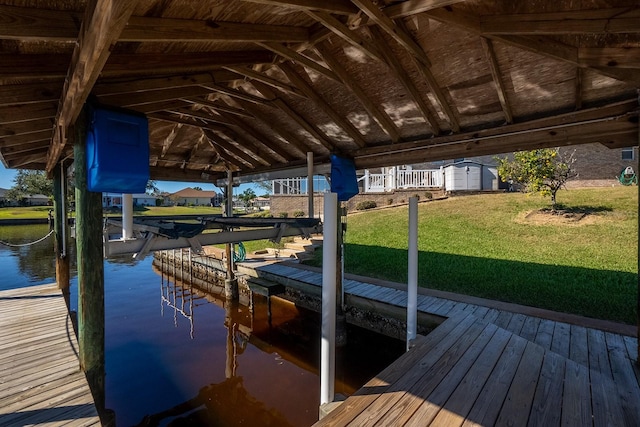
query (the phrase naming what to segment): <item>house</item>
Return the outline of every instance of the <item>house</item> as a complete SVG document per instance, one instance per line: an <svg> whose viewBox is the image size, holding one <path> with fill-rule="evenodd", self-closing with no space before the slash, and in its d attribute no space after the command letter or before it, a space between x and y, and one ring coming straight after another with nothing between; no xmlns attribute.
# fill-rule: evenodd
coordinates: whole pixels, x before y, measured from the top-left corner
<svg viewBox="0 0 640 427"><path fill-rule="evenodd" d="M102 193L102 204L103 208L111 208L115 207L121 209L122 207L122 193ZM159 198L155 196L144 193L137 194L133 194L133 206L156 206L156 202Z"/></svg>
<svg viewBox="0 0 640 427"><path fill-rule="evenodd" d="M214 191L207 191L190 188L185 188L169 195L169 199L173 205L174 204L181 206L219 206L222 201L222 195Z"/></svg>

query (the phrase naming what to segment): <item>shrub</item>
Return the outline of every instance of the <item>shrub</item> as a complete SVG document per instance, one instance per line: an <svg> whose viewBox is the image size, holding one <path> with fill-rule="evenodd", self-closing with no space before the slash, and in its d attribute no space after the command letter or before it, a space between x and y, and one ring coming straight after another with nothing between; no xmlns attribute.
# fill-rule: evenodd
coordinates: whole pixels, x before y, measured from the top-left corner
<svg viewBox="0 0 640 427"><path fill-rule="evenodd" d="M375 201L367 200L369 201L364 201L357 203L356 208L356 210L365 210L375 208L377 207L377 205Z"/></svg>
<svg viewBox="0 0 640 427"><path fill-rule="evenodd" d="M425 191L425 195L426 199L430 200L433 199L433 194L431 192L427 191L426 193Z"/></svg>
<svg viewBox="0 0 640 427"><path fill-rule="evenodd" d="M394 199L390 198L388 199L387 200L387 205L392 205L394 201L392 200Z"/></svg>
<svg viewBox="0 0 640 427"><path fill-rule="evenodd" d="M305 217L305 212L301 210L297 210L293 212L293 217L297 218L304 217Z"/></svg>
<svg viewBox="0 0 640 427"><path fill-rule="evenodd" d="M418 194L414 194L413 197L418 198L416 199L420 200L420 196Z"/></svg>
<svg viewBox="0 0 640 427"><path fill-rule="evenodd" d="M282 212L277 215L280 218L288 218L288 213L286 212Z"/></svg>

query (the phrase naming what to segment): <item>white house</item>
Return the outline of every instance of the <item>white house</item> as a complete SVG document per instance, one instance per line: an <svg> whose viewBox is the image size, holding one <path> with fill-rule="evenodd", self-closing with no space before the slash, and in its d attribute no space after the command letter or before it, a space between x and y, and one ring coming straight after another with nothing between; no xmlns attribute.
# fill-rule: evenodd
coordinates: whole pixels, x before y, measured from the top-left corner
<svg viewBox="0 0 640 427"><path fill-rule="evenodd" d="M103 208L110 208L115 207L121 209L122 207L122 193L102 193L102 204ZM139 206L156 206L156 201L159 197L143 193L138 194L133 194L133 204Z"/></svg>

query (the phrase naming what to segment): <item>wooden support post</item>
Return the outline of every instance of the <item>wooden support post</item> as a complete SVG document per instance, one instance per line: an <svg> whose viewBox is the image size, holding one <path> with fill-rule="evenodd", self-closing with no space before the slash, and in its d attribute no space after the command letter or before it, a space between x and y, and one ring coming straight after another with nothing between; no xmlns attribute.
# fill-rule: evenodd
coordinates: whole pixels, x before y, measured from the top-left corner
<svg viewBox="0 0 640 427"><path fill-rule="evenodd" d="M70 272L69 259L67 251L68 247L68 233L67 207L66 199L67 191L66 168L62 162L54 168L53 173L54 195L54 218L55 242L54 246L56 257L56 282L64 297L68 310L70 307Z"/></svg>
<svg viewBox="0 0 640 427"><path fill-rule="evenodd" d="M314 184L313 179L314 171L313 162L314 155L313 157L313 152L307 152L307 182L308 204L308 217L310 218L314 217Z"/></svg>
<svg viewBox="0 0 640 427"><path fill-rule="evenodd" d="M234 273L233 248L233 243L227 243L226 246L227 270L227 277L225 280L225 295L227 300L234 301L239 301L239 296L238 283ZM233 173L229 170L227 173L227 191L226 217L233 217Z"/></svg>
<svg viewBox="0 0 640 427"><path fill-rule="evenodd" d="M342 203L338 200L337 211L337 232L336 239L337 243L336 252L336 313L335 340L335 344L338 348L343 347L347 344L346 321L346 317L344 313L344 291L343 282L344 270L343 251L344 247L343 236L345 231L342 219L344 211Z"/></svg>
<svg viewBox="0 0 640 427"><path fill-rule="evenodd" d="M76 122L75 129L74 157L75 161L76 238L78 285L78 333L80 365L86 375L99 413L103 415L105 407L105 340L104 279L102 230L102 211L101 194L89 191L87 187L86 144L85 146L87 119L86 111L82 111Z"/></svg>
<svg viewBox="0 0 640 427"><path fill-rule="evenodd" d="M407 303L407 327L406 350L408 351L412 345L412 341L417 337L417 298L418 276L418 197L409 197L409 217L408 240L408 273L407 294L408 298Z"/></svg>

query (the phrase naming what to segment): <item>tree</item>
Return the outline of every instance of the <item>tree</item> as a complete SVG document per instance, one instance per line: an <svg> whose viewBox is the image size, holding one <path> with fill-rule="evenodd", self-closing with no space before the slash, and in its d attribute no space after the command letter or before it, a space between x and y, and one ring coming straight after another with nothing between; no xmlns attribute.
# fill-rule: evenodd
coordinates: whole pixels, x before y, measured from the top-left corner
<svg viewBox="0 0 640 427"><path fill-rule="evenodd" d="M202 191L204 190L200 187L198 186L194 186L196 187L192 187L193 190Z"/></svg>
<svg viewBox="0 0 640 427"><path fill-rule="evenodd" d="M574 162L573 153L569 156L563 156L558 149L536 149L538 150L515 152L512 161L507 157L502 158L498 157L498 174L503 182L511 181L525 186L527 191L540 193L544 196L550 196L553 211L557 208L556 195L558 190L562 188L568 180L577 176L572 167Z"/></svg>
<svg viewBox="0 0 640 427"><path fill-rule="evenodd" d="M158 194L160 190L157 186L157 182L154 180L148 180L145 191L148 194L154 195Z"/></svg>
<svg viewBox="0 0 640 427"><path fill-rule="evenodd" d="M9 189L6 194L6 198L20 202L29 195L42 194L51 198L53 197L53 184L52 180L48 179L44 171L39 171L19 169L13 180L15 185Z"/></svg>
<svg viewBox="0 0 640 427"><path fill-rule="evenodd" d="M253 201L256 197L256 195L253 189L249 188L247 188L238 197L247 207L252 205Z"/></svg>

